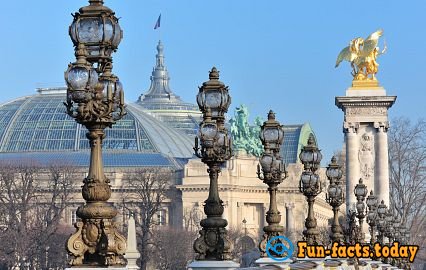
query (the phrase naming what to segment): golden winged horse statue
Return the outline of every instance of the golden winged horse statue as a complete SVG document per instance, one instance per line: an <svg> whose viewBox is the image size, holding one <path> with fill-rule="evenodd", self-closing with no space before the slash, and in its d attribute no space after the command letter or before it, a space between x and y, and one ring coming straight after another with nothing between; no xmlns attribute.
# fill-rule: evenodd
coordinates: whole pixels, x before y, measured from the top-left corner
<svg viewBox="0 0 426 270"><path fill-rule="evenodd" d="M378 46L380 37L383 36L383 30L380 29L370 35L365 39L359 37L351 40L348 46L343 49L339 54L337 58L335 67L338 67L340 63L344 60L349 61L353 70L351 73L354 77L354 81L370 80L376 81L375 75L378 71L378 67L379 65L376 60L378 56L385 53L387 48L385 43L383 50L381 52Z"/></svg>

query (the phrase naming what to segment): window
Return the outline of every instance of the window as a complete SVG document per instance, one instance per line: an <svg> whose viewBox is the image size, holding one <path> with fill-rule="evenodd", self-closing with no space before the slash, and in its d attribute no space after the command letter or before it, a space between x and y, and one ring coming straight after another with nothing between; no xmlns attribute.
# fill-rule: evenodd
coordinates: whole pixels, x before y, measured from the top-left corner
<svg viewBox="0 0 426 270"><path fill-rule="evenodd" d="M157 212L157 224L161 226L164 225L166 225L167 221L166 223L166 210L164 209L162 209Z"/></svg>

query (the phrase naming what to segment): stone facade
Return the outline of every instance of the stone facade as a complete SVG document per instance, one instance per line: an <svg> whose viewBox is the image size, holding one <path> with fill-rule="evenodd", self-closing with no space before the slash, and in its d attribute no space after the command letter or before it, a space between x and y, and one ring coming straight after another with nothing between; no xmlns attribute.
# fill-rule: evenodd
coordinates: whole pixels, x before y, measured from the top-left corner
<svg viewBox="0 0 426 270"><path fill-rule="evenodd" d="M242 229L246 227L249 235L256 241L259 239L263 228L266 224L265 216L266 212L269 207L269 195L267 191L267 185L257 178L256 170L258 162L256 157L239 154L237 158L232 158L226 165L219 176L219 187L220 197L223 201L225 207L224 216L228 221L228 228L233 228ZM298 163L287 165L288 176L279 187L277 197L278 209L281 214L281 223L286 229L291 231L294 238L299 238L299 234L304 228L304 222L307 215L307 203L305 198L298 188L300 176L304 165ZM195 208L199 211L202 217L203 203L208 197L209 180L207 172L207 167L198 159L191 159L186 165L184 169L184 176L181 184L176 186L182 193L182 206L184 213ZM318 226L328 226L328 220L333 216L330 207L325 201L324 191L317 199L315 205L315 214L318 222ZM320 169L321 180L325 183L325 169ZM327 189L324 184L323 191ZM246 220L246 225L241 221Z"/></svg>
<svg viewBox="0 0 426 270"><path fill-rule="evenodd" d="M373 87L366 89L358 87L352 87L346 90L346 96L340 97L336 97L335 103L344 113L343 131L345 135L346 151L346 209L353 208L356 201L354 193L354 188L361 177L369 190L373 190L374 194L378 196L379 200L384 200L385 204L389 205L389 179L387 131L389 127L388 114L388 110L395 102L397 96L387 96L384 88L380 87Z"/></svg>

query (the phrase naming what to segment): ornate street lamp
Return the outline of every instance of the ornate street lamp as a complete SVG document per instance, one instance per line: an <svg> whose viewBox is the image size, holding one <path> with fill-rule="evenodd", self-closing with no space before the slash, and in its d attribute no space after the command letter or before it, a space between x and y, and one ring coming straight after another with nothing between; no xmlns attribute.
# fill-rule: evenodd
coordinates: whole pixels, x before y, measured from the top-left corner
<svg viewBox="0 0 426 270"><path fill-rule="evenodd" d="M378 241L382 246L384 243L384 236L386 224L386 220L385 219L387 211L387 207L384 203L384 201L383 199L377 209L377 213L379 218L377 221L378 235Z"/></svg>
<svg viewBox="0 0 426 270"><path fill-rule="evenodd" d="M369 195L366 200L367 208L368 206L367 222L369 225L370 232L371 236L370 241L371 246L375 245L376 239L376 235L375 229L377 224L376 223L378 216L377 209L379 205L378 202L378 197L374 195L373 196L373 191L371 190Z"/></svg>
<svg viewBox="0 0 426 270"><path fill-rule="evenodd" d="M385 235L388 239L388 244L391 244L393 241L393 232L394 234L393 222L394 218L393 215L389 209L385 217L386 224L385 231Z"/></svg>
<svg viewBox="0 0 426 270"><path fill-rule="evenodd" d="M363 219L364 219L366 215L365 210L365 206L364 201L366 196L368 192L367 188L365 184L363 184L363 181L360 177L359 182L355 187L354 189L354 193L357 199L356 208L357 212L357 216L361 233L361 241L364 241L363 224Z"/></svg>
<svg viewBox="0 0 426 270"><path fill-rule="evenodd" d="M304 166L304 170L302 173L301 178L299 184L299 189L304 195L307 199L308 205L308 217L306 218L305 225L306 229L303 233L305 238L309 245L318 244L318 240L319 232L317 228L317 222L314 216L314 212L313 207L315 201L315 197L321 192L321 185L319 177L316 171L319 167L322 155L316 145L314 138L312 134L310 134L307 145L303 147L299 157Z"/></svg>
<svg viewBox="0 0 426 270"><path fill-rule="evenodd" d="M257 174L260 180L267 184L270 198L269 210L267 211L266 218L268 225L263 228L264 233L262 241L259 244L259 248L261 253L261 257L267 257L266 248L268 242L273 238L277 236L283 236L284 232L284 227L280 225L281 217L277 207L276 194L278 189L278 185L287 177L283 161L280 155L280 148L282 144L284 134L283 127L279 122L275 120L275 114L273 111L269 111L268 116L268 120L262 125L259 137L261 140L264 147L264 152L260 159L260 165L257 166ZM271 248L270 252L275 256L280 257L288 256L282 252L276 253ZM273 241L272 245L280 244L284 245L286 243L282 243L280 237L277 240Z"/></svg>
<svg viewBox="0 0 426 270"><path fill-rule="evenodd" d="M207 217L200 222L202 227L199 238L194 241L194 250L198 254L197 260L225 260L230 259L230 253L232 249L232 244L229 239L225 228L228 224L227 220L222 218L224 210L223 201L219 198L218 181L218 175L221 170L221 166L232 157L231 139L224 125L225 114L230 104L230 97L228 91L228 87L225 87L223 83L219 81L219 73L214 66L209 74L209 81L205 82L199 89L197 100L200 109L203 113L203 120L200 124L199 134L195 139L195 145L194 149L196 156L200 158L208 167L210 182L208 199L205 201L204 210Z"/></svg>
<svg viewBox="0 0 426 270"><path fill-rule="evenodd" d="M88 52L87 60L92 64L96 63L100 64L112 62L111 54L117 50L118 46L121 41L123 34L118 22L118 19L113 11L109 8L103 5L104 0L89 0L89 6L82 7L79 11L73 14L74 19L69 29L69 34L75 47L81 44L85 45Z"/></svg>
<svg viewBox="0 0 426 270"><path fill-rule="evenodd" d="M122 37L122 33L117 20L112 11L103 5L103 1L89 0L90 5L80 9L80 13L73 14L74 20L70 28L70 35L75 47L76 62L69 65L65 75L65 80L67 84L67 99L65 104L69 115L88 129L87 137L91 146L90 164L88 176L83 180L82 195L86 203L78 208L77 215L81 220L75 224L77 231L68 239L67 248L70 258L69 265L79 267L97 267L120 266L125 265L124 253L126 248L126 240L118 231L113 221L117 213L116 208L108 201L111 196L111 189L110 182L104 174L102 158L102 142L105 136L104 129L111 126L125 115L124 108L124 93L118 78L111 73L112 65L111 53L117 49ZM92 66L97 63L96 69Z"/></svg>
<svg viewBox="0 0 426 270"><path fill-rule="evenodd" d="M351 245L361 242L362 238L362 232L361 228L358 224L357 226L356 215L357 215L356 210L351 209L348 211L347 222L348 226L346 229L345 233L347 237L347 241L346 242Z"/></svg>
<svg viewBox="0 0 426 270"><path fill-rule="evenodd" d="M218 125L223 125L225 118L225 113L227 112L231 102L231 98L229 94L229 88L223 82L219 81L219 72L214 66L209 75L209 81L204 82L200 88L196 98L200 110L204 115L209 109L211 112L211 117L213 120L218 122Z"/></svg>
<svg viewBox="0 0 426 270"><path fill-rule="evenodd" d="M330 182L326 196L326 201L332 206L333 210L333 222L331 228L332 233L331 238L333 242L343 243L344 239L343 232L338 219L338 214L339 208L343 203L345 199L344 196L341 185L341 178L343 174L340 165L338 164L335 156L332 156L331 162L327 168L326 173L327 177Z"/></svg>

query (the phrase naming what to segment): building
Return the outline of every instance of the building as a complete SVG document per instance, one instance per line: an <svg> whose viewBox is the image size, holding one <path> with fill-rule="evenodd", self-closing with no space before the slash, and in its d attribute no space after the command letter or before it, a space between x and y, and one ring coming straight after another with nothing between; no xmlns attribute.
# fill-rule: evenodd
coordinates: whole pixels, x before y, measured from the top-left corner
<svg viewBox="0 0 426 270"><path fill-rule="evenodd" d="M164 64L163 46L160 41L157 47L156 63L151 78L151 88L135 102L127 104L127 115L110 129L106 129L106 137L103 144L103 154L105 170L114 190L112 202L120 202L121 194L132 191L126 186L125 175L134 173L136 168L170 168L174 173L170 175L170 183L173 188L173 196L166 200L163 208L158 214L159 222L178 227L183 225L195 228L202 217L202 205L208 194L208 178L205 165L198 159L193 157L193 139L200 114L196 105L184 102L170 90L167 68ZM80 184L83 179L89 163L89 147L85 128L77 123L65 113L66 109L63 103L66 97L66 88L45 88L37 90L36 94L15 99L0 105L0 162L11 161L31 161L44 166L54 162L65 162L79 168L83 175L77 178ZM256 242L261 229L265 224L265 216L269 201L266 185L257 178L255 169L258 162L256 157L239 153L224 166L220 179L220 195L225 204L225 215L231 227L241 228L244 218L249 233ZM298 189L299 178L303 168L297 158L302 147L306 144L309 134L314 133L309 124L285 126L283 153L289 176L280 186L278 201L282 217L282 224L293 223L295 231L302 231L307 209L305 199ZM319 226L325 226L333 213L320 195L315 206ZM76 189L75 201L70 201L63 220L71 225L76 220L75 209L84 202ZM290 221L287 216L286 211L294 216Z"/></svg>
<svg viewBox="0 0 426 270"><path fill-rule="evenodd" d="M166 123L170 126L187 134L194 137L198 128L198 125L201 120L201 113L196 105L182 101L180 97L174 94L169 85L170 78L164 61L164 47L160 40L157 45L156 64L153 69L151 77L150 76L151 84L149 90L140 96L136 104L140 106L157 118Z"/></svg>

